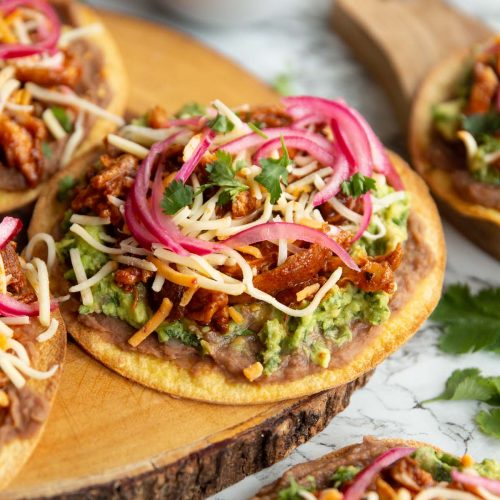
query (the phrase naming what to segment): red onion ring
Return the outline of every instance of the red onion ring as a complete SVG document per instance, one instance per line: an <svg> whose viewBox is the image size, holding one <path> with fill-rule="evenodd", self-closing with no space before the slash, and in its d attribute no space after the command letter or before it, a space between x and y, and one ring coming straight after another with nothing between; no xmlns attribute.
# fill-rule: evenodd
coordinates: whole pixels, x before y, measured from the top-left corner
<svg viewBox="0 0 500 500"><path fill-rule="evenodd" d="M460 472L456 470L452 470L451 475L452 479L456 482L472 486L481 487L489 491L494 494L500 495L500 481L479 476L475 476Z"/></svg>
<svg viewBox="0 0 500 500"><path fill-rule="evenodd" d="M363 213L362 220L358 229L357 233L351 241L353 243L361 238L368 227L370 223L373 211L373 207L371 195L370 193L365 193L363 196Z"/></svg>
<svg viewBox="0 0 500 500"><path fill-rule="evenodd" d="M190 158L183 165L176 175L175 179L185 183L188 179L198 164L205 153L209 148L212 142L215 135L212 130L206 129L202 134L200 142L193 152Z"/></svg>
<svg viewBox="0 0 500 500"><path fill-rule="evenodd" d="M329 152L310 139L298 136L290 135L283 138L287 147L289 147L307 152L311 156L325 166L333 166L335 159L334 155ZM268 156L273 151L281 148L281 138L276 138L268 141L261 145L254 155L252 160L256 163L262 158Z"/></svg>
<svg viewBox="0 0 500 500"><path fill-rule="evenodd" d="M46 17L50 24L50 28L41 30L39 34L43 35L43 40L29 45L18 43L9 44L5 43L0 44L0 59L8 59L29 56L46 52L54 53L60 36L61 28L61 24L54 8L47 2L43 0L4 0L0 5L0 11L3 15L7 15L19 7L31 7L40 12Z"/></svg>
<svg viewBox="0 0 500 500"><path fill-rule="evenodd" d="M10 296L5 294L0 294L0 314L4 316L10 317L25 316L34 317L39 315L39 306L37 302L32 304L26 304L17 300ZM50 310L53 311L58 308L58 302L51 299Z"/></svg>
<svg viewBox="0 0 500 500"><path fill-rule="evenodd" d="M23 226L21 220L13 217L5 216L0 225L0 249L3 249L21 230Z"/></svg>
<svg viewBox="0 0 500 500"><path fill-rule="evenodd" d="M289 127L279 127L277 128L268 128L262 129L262 133L267 136L267 139L256 133L251 133L227 143L217 148L230 153L236 154L243 150L259 146L266 141L271 139L280 138L282 135L285 139L289 136L299 137L311 140L327 151L332 151L332 143L323 136L316 133L300 130Z"/></svg>
<svg viewBox="0 0 500 500"><path fill-rule="evenodd" d="M400 459L409 455L415 451L415 448L402 447L400 448L394 448L378 456L372 464L368 466L355 476L353 484L344 492L343 500L361 500L366 490L376 475L385 468L391 465Z"/></svg>
<svg viewBox="0 0 500 500"><path fill-rule="evenodd" d="M262 241L272 241L281 239L305 241L311 243L316 243L324 247L328 248L340 258L346 266L356 271L360 270L352 258L342 246L326 234L320 231L301 224L282 222L270 222L257 225L241 232L225 240L224 245L233 248L251 244Z"/></svg>

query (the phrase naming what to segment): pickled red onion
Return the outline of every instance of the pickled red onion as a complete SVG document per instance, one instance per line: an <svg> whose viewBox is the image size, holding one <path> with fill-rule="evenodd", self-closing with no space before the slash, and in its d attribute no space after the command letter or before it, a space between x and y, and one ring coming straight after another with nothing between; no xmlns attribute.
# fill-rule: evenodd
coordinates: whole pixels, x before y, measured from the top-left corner
<svg viewBox="0 0 500 500"><path fill-rule="evenodd" d="M356 475L352 484L344 493L343 500L360 500L363 496L366 490L376 475L381 471L394 463L400 459L409 455L415 451L416 448L402 447L391 449L377 457L374 462Z"/></svg>
<svg viewBox="0 0 500 500"><path fill-rule="evenodd" d="M23 226L21 220L13 217L5 216L0 225L0 249L3 249L21 230Z"/></svg>
<svg viewBox="0 0 500 500"><path fill-rule="evenodd" d="M281 239L294 241L298 240L318 244L329 249L334 253L343 261L345 265L354 270L359 272L359 268L347 251L338 243L326 234L320 231L301 224L282 222L270 222L257 225L241 232L223 241L224 245L234 248L262 241L273 241Z"/></svg>
<svg viewBox="0 0 500 500"><path fill-rule="evenodd" d="M39 30L39 34L43 37L41 41L30 44L14 43L4 43L0 44L0 59L8 59L29 56L46 52L54 54L60 36L61 26L58 16L55 10L47 1L41 0L4 0L0 5L0 11L3 15L7 15L19 7L31 7L44 15L49 23L51 27Z"/></svg>

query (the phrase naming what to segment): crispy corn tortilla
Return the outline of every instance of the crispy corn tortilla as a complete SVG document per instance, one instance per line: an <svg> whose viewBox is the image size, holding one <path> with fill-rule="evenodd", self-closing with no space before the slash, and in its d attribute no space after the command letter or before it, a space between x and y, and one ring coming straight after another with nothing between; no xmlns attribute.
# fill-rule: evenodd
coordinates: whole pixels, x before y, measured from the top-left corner
<svg viewBox="0 0 500 500"><path fill-rule="evenodd" d="M121 55L115 42L107 29L103 29L101 33L92 36L91 42L99 46L104 59L104 77L110 93L110 100L106 108L110 112L119 115L123 114L126 104L128 89L128 81ZM0 214L21 208L37 199L48 183L48 181L34 188L21 191L5 191L0 189ZM101 142L103 137L116 128L116 124L101 118L96 118L82 143L78 149L75 156L79 156L85 153ZM93 24L101 21L94 11L86 6L78 3L75 6L78 18L82 26Z"/></svg>
<svg viewBox="0 0 500 500"><path fill-rule="evenodd" d="M316 478L326 479L326 477L330 478L333 472L332 463L336 463L335 469L340 464L348 466L358 457L362 455L365 460L371 461L382 453L396 447L431 447L439 450L432 445L422 442L412 440L394 439L378 439L368 436L363 439L363 442L345 447L325 455L319 459L300 464L292 467L283 474L283 476L273 483L262 488L251 500L272 500L278 498L278 494L280 490L287 487L291 478L300 481L305 479L310 475Z"/></svg>
<svg viewBox="0 0 500 500"><path fill-rule="evenodd" d="M294 381L263 384L228 379L223 373L215 369L208 369L202 373L195 374L173 362L140 353L122 350L114 344L103 340L93 330L79 321L77 316L63 312L68 331L83 348L104 364L127 378L157 390L176 396L222 404L250 404L270 402L305 396L348 383L372 369L411 338L435 307L440 297L445 267L445 246L442 228L437 210L425 184L398 155L389 154L411 196L411 216L419 222L418 244L425 245L427 262L424 274L413 287L404 305L394 312L386 322L377 327L377 332L357 353L347 365L337 369L327 369ZM38 232L51 232L60 219L63 207L57 200L57 193L59 173L52 181L37 203L29 230L31 237ZM98 157L98 150L74 162L66 173L79 177L92 163L91 159ZM61 276L51 278L61 280Z"/></svg>
<svg viewBox="0 0 500 500"><path fill-rule="evenodd" d="M52 378L45 380L36 380L27 378L27 386L42 396L49 403L49 410L52 406L60 379L66 350L66 331L63 319L58 311L54 311L51 316L59 321L59 326L55 335L49 340L37 345L39 355L35 368L39 370L46 371L55 364L59 364L59 368ZM47 418L37 431L35 435L30 438L12 440L0 449L0 490L8 484L20 470L32 453L40 439L47 421ZM40 327L40 333L45 329Z"/></svg>
<svg viewBox="0 0 500 500"><path fill-rule="evenodd" d="M462 73L464 64L470 53L468 49L457 52L434 68L424 81L417 94L413 104L410 121L409 138L409 146L413 163L416 169L428 184L433 194L441 201L445 214L463 232L486 250L500 259L500 211L464 200L455 190L448 172L430 163L428 152L431 142L433 124L432 115L433 106L448 99L452 88Z"/></svg>

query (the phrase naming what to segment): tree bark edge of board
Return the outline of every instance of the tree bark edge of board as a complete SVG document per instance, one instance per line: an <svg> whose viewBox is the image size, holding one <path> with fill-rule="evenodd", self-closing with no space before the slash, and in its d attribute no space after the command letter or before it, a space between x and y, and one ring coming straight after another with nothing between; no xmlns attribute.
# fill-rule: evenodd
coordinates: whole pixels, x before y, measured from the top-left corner
<svg viewBox="0 0 500 500"><path fill-rule="evenodd" d="M297 401L291 406L261 423L261 424L224 441L218 442L161 468L156 468L143 474L85 488L81 490L52 497L65 500L82 498L91 499L103 498L127 500L159 498L183 500L195 500L205 498L281 460L297 447L325 428L332 418L346 408L354 391L364 386L374 371L365 374L347 384Z"/></svg>

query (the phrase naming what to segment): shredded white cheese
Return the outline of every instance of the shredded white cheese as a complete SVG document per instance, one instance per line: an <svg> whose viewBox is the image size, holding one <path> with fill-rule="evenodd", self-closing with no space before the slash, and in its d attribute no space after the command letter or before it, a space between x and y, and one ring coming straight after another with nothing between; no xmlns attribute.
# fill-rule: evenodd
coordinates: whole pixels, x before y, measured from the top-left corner
<svg viewBox="0 0 500 500"><path fill-rule="evenodd" d="M85 271L78 248L71 248L69 252L71 263L75 274L76 280L78 284L87 282L87 277ZM81 296L82 304L88 306L93 304L93 296L90 288L84 288L81 292Z"/></svg>
<svg viewBox="0 0 500 500"><path fill-rule="evenodd" d="M42 260L34 257L33 262L36 267L39 289L35 292L37 292L39 307L39 320L42 325L48 327L50 324L51 315L50 310L50 294L49 277L46 263Z"/></svg>
<svg viewBox="0 0 500 500"><path fill-rule="evenodd" d="M122 151L129 153L136 157L140 159L146 158L149 153L149 149L134 142L130 140L124 138L118 135L110 133L112 134L108 134L107 139L108 143Z"/></svg>
<svg viewBox="0 0 500 500"><path fill-rule="evenodd" d="M82 296L84 290L87 290L101 281L105 277L110 274L118 268L118 264L113 261L108 261L99 271L90 278L89 278L81 282L77 277L78 284L73 286L69 288L69 292L72 293L82 292ZM76 276L76 269L75 274Z"/></svg>
<svg viewBox="0 0 500 500"><path fill-rule="evenodd" d="M50 269L52 267L55 261L56 255L56 251L55 242L53 236L49 234L45 233L38 233L31 238L26 247L24 253L25 256L28 261L32 260L34 250L40 242L44 242L47 247L47 265Z"/></svg>
<svg viewBox="0 0 500 500"><path fill-rule="evenodd" d="M57 319L53 318L48 329L37 336L37 341L40 342L44 342L49 340L54 337L57 332L59 326L59 322Z"/></svg>
<svg viewBox="0 0 500 500"><path fill-rule="evenodd" d="M51 108L47 108L42 114L42 118L47 127L55 139L61 140L67 137L67 133L65 129L64 129L59 121L55 116Z"/></svg>

